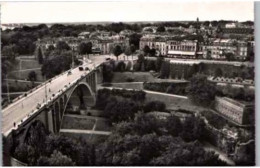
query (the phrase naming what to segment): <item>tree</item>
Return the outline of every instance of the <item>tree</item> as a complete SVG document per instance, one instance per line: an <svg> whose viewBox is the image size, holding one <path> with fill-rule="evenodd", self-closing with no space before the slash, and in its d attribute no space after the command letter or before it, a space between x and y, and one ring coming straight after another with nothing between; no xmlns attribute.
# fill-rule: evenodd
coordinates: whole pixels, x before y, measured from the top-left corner
<svg viewBox="0 0 260 168"><path fill-rule="evenodd" d="M149 54L150 53L150 49L149 46L146 45L143 49L145 55Z"/></svg>
<svg viewBox="0 0 260 168"><path fill-rule="evenodd" d="M71 49L69 45L64 41L58 41L56 45L56 47L59 51L66 50L70 50Z"/></svg>
<svg viewBox="0 0 260 168"><path fill-rule="evenodd" d="M166 30L164 26L163 25L160 25L159 27L158 25L157 32L165 32Z"/></svg>
<svg viewBox="0 0 260 168"><path fill-rule="evenodd" d="M218 67L215 71L215 77L219 77L223 76L223 74L222 70L219 68Z"/></svg>
<svg viewBox="0 0 260 168"><path fill-rule="evenodd" d="M182 131L182 125L180 120L179 117L175 116L176 115L172 115L168 117L165 124L165 127L169 134L175 137L179 135L179 133L183 132Z"/></svg>
<svg viewBox="0 0 260 168"><path fill-rule="evenodd" d="M132 53L130 46L127 46L126 50L124 52L126 56L127 54L127 61L128 59L128 55L129 57Z"/></svg>
<svg viewBox="0 0 260 168"><path fill-rule="evenodd" d="M156 70L158 73L161 69L161 67L164 61L164 58L162 56L158 56L160 57L157 57L155 65L156 65Z"/></svg>
<svg viewBox="0 0 260 168"><path fill-rule="evenodd" d="M160 78L165 79L165 78L169 78L170 72L170 62L168 61L163 61L162 65L161 66L160 74Z"/></svg>
<svg viewBox="0 0 260 168"><path fill-rule="evenodd" d="M78 51L80 55L83 55L87 53L87 44L84 42L80 43L80 45L78 47Z"/></svg>
<svg viewBox="0 0 260 168"><path fill-rule="evenodd" d="M156 49L152 48L149 53L150 53L150 56L155 56L156 54Z"/></svg>
<svg viewBox="0 0 260 168"><path fill-rule="evenodd" d="M50 158L44 156L39 158L38 162L37 163L38 166L75 166L75 163L70 159L72 158L70 158L65 155L64 155L60 152L56 150L53 150L55 151L51 154Z"/></svg>
<svg viewBox="0 0 260 168"><path fill-rule="evenodd" d="M188 70L188 75L187 73L188 78L190 78L195 74L199 72L199 68L198 64L193 64Z"/></svg>
<svg viewBox="0 0 260 168"><path fill-rule="evenodd" d="M113 50L113 53L117 58L118 61L118 56L123 53L121 46L117 45L116 45Z"/></svg>
<svg viewBox="0 0 260 168"><path fill-rule="evenodd" d="M156 166L211 166L221 166L226 165L226 163L218 158L220 157L212 151L206 151L204 150L202 145L197 141L189 143L184 142L179 139L172 139L173 140L168 144L166 150L159 157L153 158L153 159L150 163L151 165Z"/></svg>
<svg viewBox="0 0 260 168"><path fill-rule="evenodd" d="M46 78L50 78L61 73L62 72L67 70L71 68L72 61L72 57L76 57L75 56L72 51L60 51L62 52L53 53L53 56L49 56L49 58L45 60L42 66L41 71L43 76L46 76ZM77 60L75 59L74 59L75 61Z"/></svg>
<svg viewBox="0 0 260 168"><path fill-rule="evenodd" d="M214 101L216 93L216 89L214 84L207 80L207 76L205 75L197 74L191 78L190 83L188 87L188 94L192 101L196 104L202 105L204 106L208 106Z"/></svg>
<svg viewBox="0 0 260 168"><path fill-rule="evenodd" d="M112 62L108 63L105 64L104 62L103 66L102 70L103 69L102 75L103 73L103 82L111 82L113 78L114 73L113 75L114 67L112 63Z"/></svg>
<svg viewBox="0 0 260 168"><path fill-rule="evenodd" d="M5 46L3 47L1 52L2 56L6 56L8 60L13 61L14 61L16 57L18 54L18 49L16 45L7 45L9 46Z"/></svg>
<svg viewBox="0 0 260 168"><path fill-rule="evenodd" d="M86 53L88 56L89 59L89 54L93 53L92 52L92 43L90 42L88 42L86 46L87 48L86 49Z"/></svg>
<svg viewBox="0 0 260 168"><path fill-rule="evenodd" d="M122 61L120 61L119 63L118 61L117 67L116 65L115 71L124 72L126 68L126 64Z"/></svg>
<svg viewBox="0 0 260 168"><path fill-rule="evenodd" d="M31 81L36 81L37 79L37 75L35 71L30 71L28 75L28 79Z"/></svg>
<svg viewBox="0 0 260 168"><path fill-rule="evenodd" d="M155 72L156 68L155 61L153 60L147 60L146 68L145 69L149 71L152 70L154 70Z"/></svg>
<svg viewBox="0 0 260 168"><path fill-rule="evenodd" d="M135 34L131 34L129 38L129 42L130 46L135 46L133 47L139 49L139 44L141 36L142 35L138 34L134 33ZM133 51L132 52L133 54Z"/></svg>
<svg viewBox="0 0 260 168"><path fill-rule="evenodd" d="M55 50L55 49L54 45L49 45L47 49L47 50L51 51Z"/></svg>
<svg viewBox="0 0 260 168"><path fill-rule="evenodd" d="M40 47L38 47L37 57L38 59L39 64L43 64L43 60L44 62L43 57L42 51Z"/></svg>
<svg viewBox="0 0 260 168"><path fill-rule="evenodd" d="M114 101L109 102L106 106L104 112L105 110L106 115L109 116L110 120L115 123L117 123L123 121L128 121L134 118L135 114L138 110L138 107L135 102L126 100L116 101L112 100Z"/></svg>
<svg viewBox="0 0 260 168"><path fill-rule="evenodd" d="M198 140L202 139L203 140L205 129L205 125L204 120L198 117L192 116L187 118L186 118L183 124L182 125L182 132L180 133L180 137L187 142Z"/></svg>
<svg viewBox="0 0 260 168"><path fill-rule="evenodd" d="M234 61L235 59L235 57L233 53L227 52L229 53L224 53L225 58L229 61Z"/></svg>
<svg viewBox="0 0 260 168"><path fill-rule="evenodd" d="M166 110L166 107L165 103L164 103L160 101L151 101L147 103L146 103L143 108L143 109L145 113L153 111L162 111L162 112Z"/></svg>

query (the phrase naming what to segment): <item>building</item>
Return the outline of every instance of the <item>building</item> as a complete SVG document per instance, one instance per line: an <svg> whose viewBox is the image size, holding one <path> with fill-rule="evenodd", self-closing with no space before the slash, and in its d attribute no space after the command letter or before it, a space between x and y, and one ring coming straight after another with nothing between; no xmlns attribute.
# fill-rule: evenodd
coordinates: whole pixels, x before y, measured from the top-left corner
<svg viewBox="0 0 260 168"><path fill-rule="evenodd" d="M78 38L80 38L84 39L89 38L90 32L81 32L78 36Z"/></svg>
<svg viewBox="0 0 260 168"><path fill-rule="evenodd" d="M143 36L140 40L139 46L140 50L143 50L145 46L147 46L151 49L156 49L160 54L165 56L166 54L167 56L166 43L166 38L162 36L161 37L152 35L145 35L147 36Z"/></svg>
<svg viewBox="0 0 260 168"><path fill-rule="evenodd" d="M198 58L197 53L198 51L202 51L202 46L199 46L197 41L195 40L186 40L178 41L174 40L170 40L166 42L166 49L167 55L168 57L177 58Z"/></svg>
<svg viewBox="0 0 260 168"><path fill-rule="evenodd" d="M231 23L227 23L225 26L225 28L236 28L237 26L237 24L233 22Z"/></svg>
<svg viewBox="0 0 260 168"><path fill-rule="evenodd" d="M208 59L218 59L222 60L226 59L225 53L231 53L233 54L235 59L238 60L245 60L248 55L249 51L249 45L248 43L244 41L240 41L232 39L211 39L211 42L203 46L203 58Z"/></svg>
<svg viewBox="0 0 260 168"><path fill-rule="evenodd" d="M227 34L252 34L254 33L254 29L252 28L235 27L233 28L224 28L220 29L222 30L222 33Z"/></svg>
<svg viewBox="0 0 260 168"><path fill-rule="evenodd" d="M231 120L237 123L242 125L247 124L254 124L252 123L251 123L254 116L254 103L251 103L239 101L226 97L216 97L215 100L215 106L214 106L217 111L225 116Z"/></svg>

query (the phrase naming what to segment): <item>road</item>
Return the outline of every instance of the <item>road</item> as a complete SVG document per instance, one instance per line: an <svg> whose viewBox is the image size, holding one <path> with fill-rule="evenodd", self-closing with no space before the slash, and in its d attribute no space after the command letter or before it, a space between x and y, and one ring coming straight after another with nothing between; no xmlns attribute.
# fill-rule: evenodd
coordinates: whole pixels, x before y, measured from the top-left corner
<svg viewBox="0 0 260 168"><path fill-rule="evenodd" d="M60 129L60 132L67 133L73 133L80 134L78 133L85 134L91 134L91 135L95 134L100 135L109 135L112 133L108 131L101 131L87 130L72 129Z"/></svg>
<svg viewBox="0 0 260 168"><path fill-rule="evenodd" d="M11 130L15 128L16 129L18 124L19 124L27 118L36 108L38 103L42 105L46 102L46 96L48 101L53 96L51 95L56 94L60 91L58 90L64 89L64 86L70 84L68 83L72 83L78 79L85 73L88 73L85 71L79 71L77 67L70 71L73 73L71 75L67 75L67 72L64 73L53 78L52 81L42 86L30 93L25 97L23 97L8 106L2 110L2 133L4 133L4 135L8 135ZM103 62L104 59L98 59L100 60L95 60L95 63L85 63L84 66L88 66L91 69ZM14 122L16 125L16 127L14 127ZM50 93L49 91L50 88ZM46 92L47 90L47 95Z"/></svg>

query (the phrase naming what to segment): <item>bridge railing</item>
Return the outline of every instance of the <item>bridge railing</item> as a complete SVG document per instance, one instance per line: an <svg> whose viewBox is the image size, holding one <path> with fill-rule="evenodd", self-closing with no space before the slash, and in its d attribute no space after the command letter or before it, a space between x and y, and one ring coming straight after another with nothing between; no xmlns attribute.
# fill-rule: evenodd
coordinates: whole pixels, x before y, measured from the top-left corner
<svg viewBox="0 0 260 168"><path fill-rule="evenodd" d="M11 104L12 104L21 99L30 95L30 93L31 93L45 85L50 82L63 75L68 73L68 72L72 70L72 69L70 69L68 70L63 72L58 75L54 76L53 78L49 79L46 81L42 83L31 89L25 93L12 100L8 105L7 103L4 107L3 105L2 108L6 108L7 107ZM96 68L102 64L99 64L94 67ZM79 67L80 66L82 66L80 65L78 66L77 66L74 68L73 69L75 69Z"/></svg>
<svg viewBox="0 0 260 168"><path fill-rule="evenodd" d="M45 102L41 104L38 104L36 108L34 109L29 113L20 121L16 123L17 125L16 129L17 127L18 129L21 125L25 124L29 117L30 118L32 116L37 114L37 112L41 111L45 108L49 106L48 105L54 101L68 89L69 89L74 86L81 80L87 76L88 74L92 72L92 71L88 72L84 72L86 73L82 74L80 78L76 79L65 86L64 86L66 90L62 89L59 90L58 93L55 94L51 97ZM66 71L62 73L51 79L54 79L63 74L67 73L67 71ZM42 84L37 87L31 90L31 93L34 89L35 90L45 84ZM12 129L6 132L5 134L8 135L10 131L14 130L13 129L12 127ZM99 64L95 67L92 70L96 70L94 69L98 67L103 63ZM20 98L24 97L23 95L18 97L20 97ZM49 80L46 82L45 83L49 82Z"/></svg>
<svg viewBox="0 0 260 168"><path fill-rule="evenodd" d="M39 88L40 88L50 82L63 75L67 73L71 70L73 69L69 69L69 70L63 72L57 75L52 78L47 80L48 81L43 82L35 87L29 90L25 93L12 100L12 101L4 106L2 106L2 108L6 108L7 107L11 104L14 103L22 98L26 97L31 93L38 89ZM76 66L74 69L79 67L80 66Z"/></svg>

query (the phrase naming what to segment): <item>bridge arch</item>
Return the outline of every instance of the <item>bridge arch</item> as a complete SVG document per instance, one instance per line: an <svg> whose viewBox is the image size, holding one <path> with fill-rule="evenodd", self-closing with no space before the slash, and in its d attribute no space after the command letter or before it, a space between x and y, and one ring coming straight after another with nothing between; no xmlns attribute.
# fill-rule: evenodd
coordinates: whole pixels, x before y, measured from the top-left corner
<svg viewBox="0 0 260 168"><path fill-rule="evenodd" d="M89 106L94 106L96 101L95 97L95 93L92 90L88 83L84 82L81 82L76 85L68 96L66 94L64 97L64 108L63 115L66 111L67 110L75 110L75 107L78 107L82 109L86 109L88 105ZM73 109L68 109L68 107L71 108Z"/></svg>
<svg viewBox="0 0 260 168"><path fill-rule="evenodd" d="M56 101L54 105L54 111L55 125L55 129L58 133L58 129L60 128L60 106L58 101Z"/></svg>
<svg viewBox="0 0 260 168"><path fill-rule="evenodd" d="M64 103L64 99L61 97L59 100L60 109L60 113L58 114L60 114L60 118L62 118L63 113L65 104Z"/></svg>
<svg viewBox="0 0 260 168"><path fill-rule="evenodd" d="M38 136L39 140L44 137L43 135L47 136L49 132L47 130L43 122L39 120L36 120L31 123L30 124L25 131L24 135L22 139L21 143L27 143L28 139L29 137L30 139L31 134L36 131Z"/></svg>

